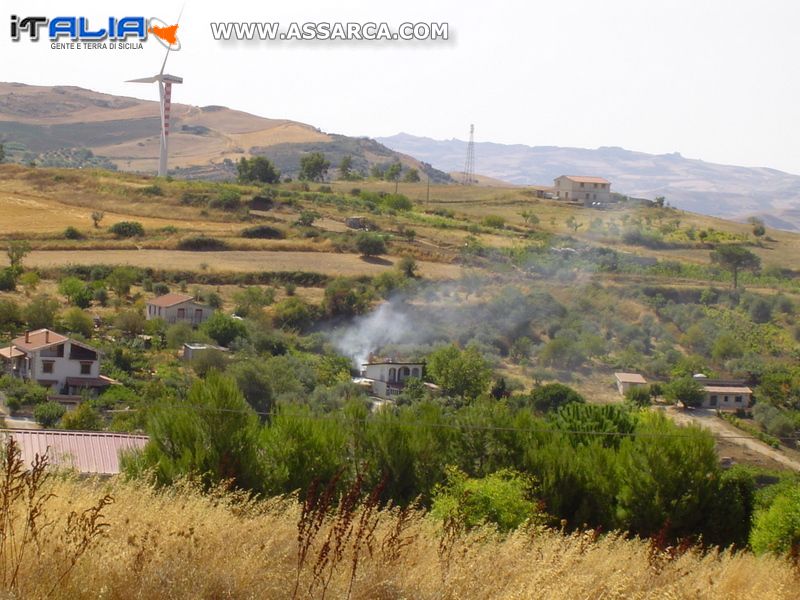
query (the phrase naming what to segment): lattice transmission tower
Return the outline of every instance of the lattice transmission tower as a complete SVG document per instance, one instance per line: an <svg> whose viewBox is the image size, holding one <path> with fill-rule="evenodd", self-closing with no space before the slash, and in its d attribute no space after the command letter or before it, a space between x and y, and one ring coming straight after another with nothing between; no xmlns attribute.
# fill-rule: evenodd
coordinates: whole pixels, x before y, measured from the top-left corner
<svg viewBox="0 0 800 600"><path fill-rule="evenodd" d="M472 185L475 181L475 159L474 136L474 124L470 124L470 133L464 170L463 172L462 183L465 185Z"/></svg>

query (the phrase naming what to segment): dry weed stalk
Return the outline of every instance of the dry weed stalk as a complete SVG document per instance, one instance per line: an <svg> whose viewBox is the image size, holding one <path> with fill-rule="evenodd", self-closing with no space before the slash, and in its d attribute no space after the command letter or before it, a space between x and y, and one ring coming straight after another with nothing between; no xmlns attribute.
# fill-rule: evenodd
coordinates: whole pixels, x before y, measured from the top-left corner
<svg viewBox="0 0 800 600"><path fill-rule="evenodd" d="M336 489L341 477L341 471L321 490L319 481L312 483L301 508L301 514L297 524L298 534L297 566L293 598L297 598L301 575L315 540L324 528L326 534L316 553L316 559L311 570L311 579L306 592L309 597L325 599L334 576L340 566L350 557L349 579L346 597L351 598L359 566L365 551L372 558L375 546L375 532L381 519L380 498L387 484L386 476L364 498L363 493L363 475L359 474L336 502Z"/></svg>
<svg viewBox="0 0 800 600"><path fill-rule="evenodd" d="M42 554L47 546L52 544L53 540L43 534L54 527L55 521L47 521L46 504L55 496L44 489L50 475L47 456L36 455L30 467L26 469L19 444L9 435L2 452L2 479L0 483L0 577L3 590L20 593L20 570L29 552L33 556ZM81 512L74 511L67 516L62 538L65 548L66 565L56 575L56 581L46 596L51 596L66 579L77 563L96 539L100 537L108 526L103 520L102 510L114 500L107 494L94 506Z"/></svg>
<svg viewBox="0 0 800 600"><path fill-rule="evenodd" d="M387 533L384 537L381 544L381 554L383 559L386 563L391 564L398 562L403 554L403 550L415 542L419 534L405 534L417 522L419 515L418 500L407 506L398 508L395 512L395 517L392 524ZM387 509L387 513L392 512Z"/></svg>

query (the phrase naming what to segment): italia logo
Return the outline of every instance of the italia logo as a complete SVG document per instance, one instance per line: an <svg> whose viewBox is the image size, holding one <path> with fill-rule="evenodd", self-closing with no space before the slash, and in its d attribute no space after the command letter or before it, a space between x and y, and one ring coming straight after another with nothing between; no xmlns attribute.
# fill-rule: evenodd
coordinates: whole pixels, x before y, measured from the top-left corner
<svg viewBox="0 0 800 600"><path fill-rule="evenodd" d="M32 41L38 41L43 32L52 43L61 40L69 40L73 42L134 41L145 41L150 33L163 45L170 50L175 51L180 49L180 42L177 36L178 25L169 25L162 20L154 17L149 19L141 16L110 17L100 22L90 22L88 17L62 16L49 18L44 16L22 17L11 15L10 32L12 41L19 41L25 37Z"/></svg>

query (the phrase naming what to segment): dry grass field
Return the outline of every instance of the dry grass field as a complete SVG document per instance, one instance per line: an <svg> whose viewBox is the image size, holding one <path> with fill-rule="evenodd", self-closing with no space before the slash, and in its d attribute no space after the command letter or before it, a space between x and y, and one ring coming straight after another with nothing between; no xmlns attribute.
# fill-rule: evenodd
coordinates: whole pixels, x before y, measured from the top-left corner
<svg viewBox="0 0 800 600"><path fill-rule="evenodd" d="M37 532L38 546L29 540L13 590L8 586L14 563L7 540L0 561L7 598L208 598L253 599L260 598L449 599L532 598L555 599L594 598L703 598L763 600L795 598L800 580L797 570L786 561L744 553L703 553L691 549L685 553L656 550L648 541L628 540L614 534L595 536L592 532L568 535L542 528L523 528L505 538L486 528L468 533L447 529L420 512L402 514L395 510L372 511L361 505L347 528L332 529L337 522L335 516L325 518L315 535L298 536L300 505L289 499L253 503L223 492L203 495L185 485L161 492L117 480L79 483L63 478L45 485L42 491L55 494L43 506L38 522L48 524ZM26 510L17 505L6 525L21 533ZM106 495L112 501L97 514L82 512ZM71 529L65 528L70 514L74 512ZM299 557L299 548L307 547L304 560Z"/></svg>
<svg viewBox="0 0 800 600"><path fill-rule="evenodd" d="M376 275L395 266L396 258L364 259L354 254L321 253L281 251L245 251L199 252L142 249L144 250L112 250L90 251L83 250L35 251L25 258L28 267L44 267L70 265L88 265L101 264L203 271L232 272L243 272L312 271L326 274L347 276ZM441 263L418 262L422 276L434 279L456 279L461 273L461 266ZM0 264L7 265L7 259L4 255L0 260Z"/></svg>

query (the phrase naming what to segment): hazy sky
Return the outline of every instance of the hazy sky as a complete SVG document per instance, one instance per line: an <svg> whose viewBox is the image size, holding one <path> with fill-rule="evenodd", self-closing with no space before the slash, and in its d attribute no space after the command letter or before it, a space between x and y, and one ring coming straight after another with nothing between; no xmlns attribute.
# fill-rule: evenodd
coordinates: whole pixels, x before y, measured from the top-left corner
<svg viewBox="0 0 800 600"><path fill-rule="evenodd" d="M653 153L675 152L712 162L773 167L800 174L800 76L798 72L800 3L796 0L549 0L475 2L406 0L385 5L365 0L266 2L227 1L210 3L186 2L179 34L184 48L171 56L167 71L185 77L185 84L174 89L174 101L199 105L220 104L265 116L298 120L330 132L375 136L405 132L441 139L467 136L470 122L476 124L476 141L586 147L617 146ZM0 39L0 80L46 85L69 84L111 93L156 99L156 88L122 82L157 72L164 50L151 40L142 51L60 51L50 49L48 41L10 43L5 24ZM395 25L407 21L444 21L450 23L450 42L218 42L211 37L209 21L258 21L385 21ZM55 16L76 14L101 19L111 14L155 16L172 23L184 2L167 0L103 1L4 0L5 14Z"/></svg>

